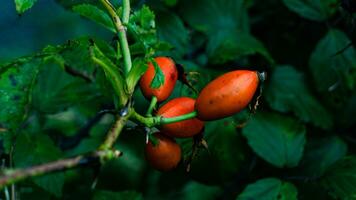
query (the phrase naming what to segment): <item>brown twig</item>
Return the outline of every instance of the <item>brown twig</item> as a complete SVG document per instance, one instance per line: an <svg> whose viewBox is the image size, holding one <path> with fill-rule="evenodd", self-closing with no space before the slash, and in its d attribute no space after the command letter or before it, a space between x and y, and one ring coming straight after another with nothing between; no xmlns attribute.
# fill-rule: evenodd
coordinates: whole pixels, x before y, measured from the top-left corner
<svg viewBox="0 0 356 200"><path fill-rule="evenodd" d="M115 150L102 150L100 151L96 151L90 154L86 155L82 155L66 159L59 160L40 165L34 166L28 168L22 169L9 170L3 171L3 175L0 178L0 189L7 185L11 184L30 177L34 177L46 174L51 172L51 173L82 166L86 166L90 164L97 163L112 159L117 158L123 154L119 151Z"/></svg>

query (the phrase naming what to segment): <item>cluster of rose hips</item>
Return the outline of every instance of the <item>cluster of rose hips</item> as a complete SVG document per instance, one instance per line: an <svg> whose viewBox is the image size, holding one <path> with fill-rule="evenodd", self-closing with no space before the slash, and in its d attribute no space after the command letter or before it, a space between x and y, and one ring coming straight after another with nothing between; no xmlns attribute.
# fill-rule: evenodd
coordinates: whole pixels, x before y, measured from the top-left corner
<svg viewBox="0 0 356 200"><path fill-rule="evenodd" d="M241 70L237 70L231 72L225 73L209 83L199 94L196 100L189 97L181 97L170 100L158 109L155 115L170 118L184 115L196 111L197 115L196 118L189 119L178 122L163 125L159 128L160 132L155 133L156 142L148 141L145 148L145 156L150 165L156 169L163 171L167 171L176 167L181 159L181 147L175 142L174 138L189 138L201 133L204 127L204 121L208 121L215 120L230 116L240 111L246 107L252 99L256 91L261 80L260 75L257 71ZM165 78L163 84L157 88L152 88L151 85L155 75L154 63L149 63L147 70L140 80L140 87L143 94L149 100L156 98L157 102L163 102L170 96L174 88L178 78L178 71L173 59L166 57L156 57L154 60L162 72Z"/></svg>

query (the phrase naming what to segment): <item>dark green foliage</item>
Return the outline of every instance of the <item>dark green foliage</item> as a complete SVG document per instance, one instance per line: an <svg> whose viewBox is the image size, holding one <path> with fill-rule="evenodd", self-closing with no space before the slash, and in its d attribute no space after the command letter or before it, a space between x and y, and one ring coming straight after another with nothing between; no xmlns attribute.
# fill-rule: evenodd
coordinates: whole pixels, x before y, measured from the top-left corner
<svg viewBox="0 0 356 200"><path fill-rule="evenodd" d="M22 51L0 57L0 144L1 167L23 168L93 151L101 145L114 120L112 113L102 114L102 110L119 109L132 100L135 109L142 114L149 105L135 86L147 68L147 63L157 56L169 56L182 65L191 85L199 91L211 80L228 71L239 69L266 71L268 75L262 86L262 96L256 113L252 113L247 109L232 117L206 123L203 135L209 147L208 151L200 145L191 164L191 171L186 173L187 162L192 152L193 138L176 140L182 147L184 159L174 171L164 173L156 171L146 163L144 156L145 137L143 128L130 120L114 147L123 152L123 156L102 166L91 166L29 179L16 184L16 191L21 199L135 199L179 199L296 200L333 199L350 200L356 197L356 159L355 155L356 105L356 82L355 15L345 12L340 0L269 0L265 1L249 0L131 0L131 12L129 23L125 24L132 57L132 69L125 79L123 67L123 54L120 49L115 27L109 15L99 1L89 0L52 0L64 16L72 16L63 22L46 19L45 30L37 30L40 19L29 20L31 29L24 33L29 40L44 40L49 46L28 47L17 41L18 33L1 28L3 24L10 23L7 27L18 25L12 21L7 22L6 11L21 15L16 22L23 22L32 12L41 12L49 1L23 0L13 0L11 9L4 5L6 12L0 11L0 52L14 51L7 48L11 42L24 49L39 50L30 55L9 61L9 55L20 57ZM182 96L197 97L196 93L185 85L178 83L170 98ZM153 88L159 87L166 79L154 62L156 74L151 84ZM64 31L80 32L76 28L90 31L78 38L68 38ZM121 1L112 1L118 15L122 15ZM38 31L38 38L32 38L33 29ZM5 193L1 189L0 199L5 199ZM85 29L87 22L94 29ZM59 39L50 41L48 35ZM134 93L133 98L129 100L128 95Z"/></svg>

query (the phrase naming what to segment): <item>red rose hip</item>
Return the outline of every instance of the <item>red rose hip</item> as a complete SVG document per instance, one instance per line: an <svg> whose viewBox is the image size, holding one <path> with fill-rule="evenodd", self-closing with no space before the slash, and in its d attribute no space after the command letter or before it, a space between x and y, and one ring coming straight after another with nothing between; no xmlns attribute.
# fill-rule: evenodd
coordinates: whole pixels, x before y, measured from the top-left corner
<svg viewBox="0 0 356 200"><path fill-rule="evenodd" d="M155 60L162 72L165 78L164 77L164 82L161 86L157 88L153 88L151 87L151 83L154 78L155 74L155 69L152 63L148 63L148 68L141 78L139 83L141 90L143 94L147 99L151 100L153 96L157 97L157 102L161 102L167 99L171 94L175 86L176 82L178 78L178 72L174 62L171 58L165 57L156 57Z"/></svg>
<svg viewBox="0 0 356 200"><path fill-rule="evenodd" d="M155 133L155 137L156 137L158 142L157 142L156 146L150 141L146 144L145 151L145 155L146 159L150 164L152 167L158 170L163 171L168 171L173 169L177 166L181 159L181 150L180 146L176 143L174 139L161 133Z"/></svg>
<svg viewBox="0 0 356 200"><path fill-rule="evenodd" d="M166 134L172 137L184 138L185 137L191 137L197 134L202 130L204 126L204 122L203 122L196 118L192 118L194 119L190 119L178 122L162 125L160 129ZM195 99L187 97L180 97L171 100L164 105L158 110L157 115L168 118L176 117L193 112L195 108Z"/></svg>

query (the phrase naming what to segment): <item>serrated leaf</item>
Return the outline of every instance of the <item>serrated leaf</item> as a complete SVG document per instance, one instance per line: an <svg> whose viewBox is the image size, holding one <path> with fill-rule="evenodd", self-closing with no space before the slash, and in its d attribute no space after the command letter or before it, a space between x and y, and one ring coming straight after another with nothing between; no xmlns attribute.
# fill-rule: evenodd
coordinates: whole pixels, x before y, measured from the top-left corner
<svg viewBox="0 0 356 200"><path fill-rule="evenodd" d="M205 124L204 138L207 142L209 147L209 152L205 149L200 149L198 154L191 164L191 176L196 180L208 184L219 184L232 179L233 175L237 174L241 169L243 162L246 158L244 153L243 138L236 133L236 127L233 122L233 118L225 118L227 119L219 120ZM191 151L191 143L185 145L185 149Z"/></svg>
<svg viewBox="0 0 356 200"><path fill-rule="evenodd" d="M138 44L136 45L141 46L142 46L144 52L142 53L147 54L154 54L150 51L154 51L153 47L158 41L157 32L156 34L155 16L154 12L150 10L148 6L144 6L138 10L133 13L130 17L130 23L127 25L129 33L133 35L136 40Z"/></svg>
<svg viewBox="0 0 356 200"><path fill-rule="evenodd" d="M356 195L356 156L351 156L343 159L339 161L329 168L326 173L323 177L321 181L321 185L325 188L328 193L336 199L340 199L349 200L355 199Z"/></svg>
<svg viewBox="0 0 356 200"><path fill-rule="evenodd" d="M93 39L89 37L82 37L71 40L69 40L65 43L60 45L52 46L50 45L44 48L42 52L47 53L53 55L46 58L47 61L54 61L58 64L64 69L67 66L79 72L88 76L89 77L93 76L96 66L94 62L92 61L90 52L89 50L91 46L93 41L104 54L109 58L113 60L120 59L122 54L117 54L121 52L116 52L111 46L104 41L99 39Z"/></svg>
<svg viewBox="0 0 356 200"><path fill-rule="evenodd" d="M287 0L283 0L284 4L292 11L293 11L297 13L301 16L308 19L318 21L322 21L327 19L333 15L337 10L339 2L336 0Z"/></svg>
<svg viewBox="0 0 356 200"><path fill-rule="evenodd" d="M100 97L99 91L95 84L89 84L85 81L79 78L71 76L58 66L59 65L48 63L43 69L40 73L32 94L33 96L33 104L35 108L42 112L47 113L55 113L71 106L81 103L90 101L94 101Z"/></svg>
<svg viewBox="0 0 356 200"><path fill-rule="evenodd" d="M303 154L303 151L306 140L305 135L305 127L293 119L278 114L270 113L258 113L252 117L242 132L247 139L250 146L260 157L277 167L293 167L297 166Z"/></svg>
<svg viewBox="0 0 356 200"><path fill-rule="evenodd" d="M20 14L24 13L26 11L32 7L37 1L38 0L14 0L16 8L16 11Z"/></svg>
<svg viewBox="0 0 356 200"><path fill-rule="evenodd" d="M93 200L106 200L110 199L111 200L123 200L127 199L134 200L143 200L142 194L138 193L134 191L128 191L116 192L100 190L98 192L97 190L94 194Z"/></svg>
<svg viewBox="0 0 356 200"><path fill-rule="evenodd" d="M39 70L41 66L41 63L39 59L25 58L11 63L0 66L0 106L0 128L13 129L11 130L18 128L20 124L24 119L26 115L31 98L31 94L33 87L35 81Z"/></svg>
<svg viewBox="0 0 356 200"><path fill-rule="evenodd" d="M327 138L308 140L304 154L305 154L301 162L300 169L307 175L311 177L319 177L324 174L327 169L336 162L345 156L347 152L347 145L341 138L335 136Z"/></svg>
<svg viewBox="0 0 356 200"><path fill-rule="evenodd" d="M130 92L131 93L133 92L135 87L137 83L140 79L141 77L146 71L148 67L146 62L144 60L138 59L136 59L133 61L132 68L129 73L126 79L126 82Z"/></svg>
<svg viewBox="0 0 356 200"><path fill-rule="evenodd" d="M135 24L140 25L140 27L144 29L148 29L155 28L155 23L154 18L155 20L155 15L153 11L147 6L142 6L141 8L133 13L130 19L130 22L137 23Z"/></svg>
<svg viewBox="0 0 356 200"><path fill-rule="evenodd" d="M62 153L54 144L48 136L38 133L28 134L30 133L21 133L17 138L13 157L15 166L17 168L23 168L46 163L52 161L56 160L62 157ZM42 188L58 197L60 197L62 193L62 189L64 182L64 173L55 173L38 177L33 179L34 183Z"/></svg>
<svg viewBox="0 0 356 200"><path fill-rule="evenodd" d="M151 82L150 85L151 88L158 88L163 85L165 81L165 77L160 67L157 62L153 59L151 59L151 63L153 64L155 73L154 77Z"/></svg>
<svg viewBox="0 0 356 200"><path fill-rule="evenodd" d="M351 42L343 32L339 30L335 29L331 29L319 42L313 52L309 61L309 66L311 70L317 89L321 92L328 92L332 91L334 87L341 87L349 89L354 89L356 85L356 52L355 47L351 46L341 53L335 55L337 52L345 48Z"/></svg>
<svg viewBox="0 0 356 200"><path fill-rule="evenodd" d="M82 5L77 5L72 8L74 12L76 12L85 17L103 26L109 30L115 33L116 33L116 31L113 23L110 17L107 13L95 6L91 4L80 4Z"/></svg>
<svg viewBox="0 0 356 200"><path fill-rule="evenodd" d="M254 199L265 200L297 200L297 196L298 192L296 187L292 184L288 182L285 182L275 178L266 178L258 181L252 184L249 184L244 190L237 198L237 200L250 200Z"/></svg>
<svg viewBox="0 0 356 200"><path fill-rule="evenodd" d="M97 45L93 44L91 48L91 54L93 61L97 63L104 71L107 78L110 81L115 92L118 100L117 105L121 107L125 105L127 100L127 96L125 90L126 84L122 76L118 67L107 57L105 55L99 48Z"/></svg>
<svg viewBox="0 0 356 200"><path fill-rule="evenodd" d="M330 114L320 103L312 94L310 90L308 89L304 75L300 72L299 72L291 66L281 66L274 68L269 83L266 89L266 93L265 97L271 107L276 110L284 113L288 112L292 112L298 117L305 122L310 122L317 126L326 129L330 129L333 123L332 118Z"/></svg>

